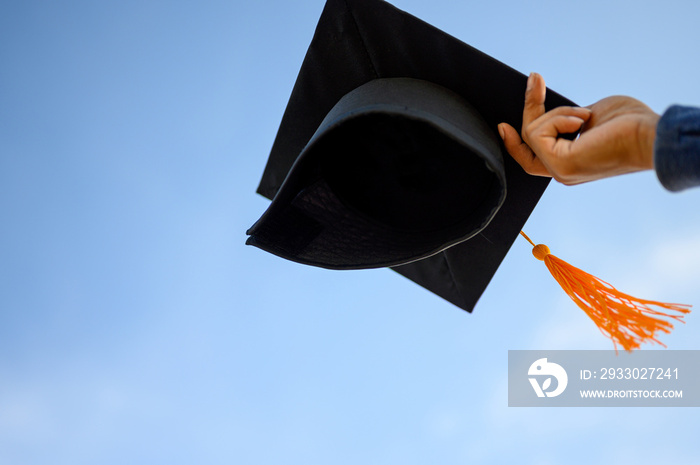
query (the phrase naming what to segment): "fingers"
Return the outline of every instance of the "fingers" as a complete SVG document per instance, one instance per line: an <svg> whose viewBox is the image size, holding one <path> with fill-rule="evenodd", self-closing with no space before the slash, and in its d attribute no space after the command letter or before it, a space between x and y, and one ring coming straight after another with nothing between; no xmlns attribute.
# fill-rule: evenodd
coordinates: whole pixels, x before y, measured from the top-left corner
<svg viewBox="0 0 700 465"><path fill-rule="evenodd" d="M534 72L529 82L534 80L533 87L526 95L525 105L523 115L522 138L537 151L537 148L533 146L532 135L538 133L543 133L542 128L545 128L544 132L550 137L565 133L578 131L584 122L589 120L592 112L588 107L578 107L564 106L545 112L544 99L546 89L544 86L544 80ZM552 132L555 128L560 129L558 133ZM562 124L567 120L571 124ZM578 121L578 125L572 124ZM542 89L537 88L542 85ZM556 122L556 126L552 125Z"/></svg>
<svg viewBox="0 0 700 465"><path fill-rule="evenodd" d="M548 115L536 127L532 127L529 132L530 139L540 140L543 138L556 138L561 134L568 134L577 132L583 125L589 116L584 114L581 116L566 114L559 114L557 115Z"/></svg>
<svg viewBox="0 0 700 465"><path fill-rule="evenodd" d="M546 89L544 79L537 73L532 73L528 78L525 99L521 135L510 125L506 123L501 123L498 128L507 151L513 158L528 174L542 176L555 176L556 168L563 157L568 157L573 147L572 141L559 138L560 134L573 133L580 130L591 117L591 109L583 107L558 107L546 113L545 107Z"/></svg>
<svg viewBox="0 0 700 465"><path fill-rule="evenodd" d="M528 174L540 176L551 176L549 172L542 162L533 152L527 144L523 142L517 131L513 127L506 123L501 123L498 127L501 137L508 152L513 158Z"/></svg>
<svg viewBox="0 0 700 465"><path fill-rule="evenodd" d="M562 106L553 109L547 112L536 120L530 123L529 127L527 129L531 131L538 127L549 123L551 119L562 117L575 117L585 121L589 119L593 112L588 107L580 107Z"/></svg>
<svg viewBox="0 0 700 465"><path fill-rule="evenodd" d="M545 113L545 108L546 88L544 80L538 73L531 73L528 79L525 97L525 102L523 114L523 133L527 126Z"/></svg>
<svg viewBox="0 0 700 465"><path fill-rule="evenodd" d="M588 108L574 107L559 107L544 114L523 129L522 137L536 154L544 159L545 165L552 155L551 151L555 143L565 141L565 139L559 140L559 135L574 133L582 129L584 123L590 120L591 116L591 112Z"/></svg>

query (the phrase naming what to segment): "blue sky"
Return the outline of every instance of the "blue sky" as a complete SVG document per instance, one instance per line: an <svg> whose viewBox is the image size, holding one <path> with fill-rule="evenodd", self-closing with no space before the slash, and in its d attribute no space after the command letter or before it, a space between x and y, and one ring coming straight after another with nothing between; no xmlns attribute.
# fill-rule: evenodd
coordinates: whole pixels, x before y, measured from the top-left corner
<svg viewBox="0 0 700 465"><path fill-rule="evenodd" d="M517 241L473 313L468 315L388 270L333 272L287 262L244 244L246 230L269 204L254 192L324 1L301 1L227 2L126 1L4 2L0 8L0 452L1 464L340 464L429 463L615 464L696 463L699 450L695 409L516 409L507 407L507 351L515 349L606 349L612 346L558 288L524 241ZM582 105L615 93L636 96L660 113L673 102L700 106L697 1L477 2L397 0L392 3L523 72L540 71L550 87ZM666 193L651 172L572 187L551 185L525 228L534 241L547 243L557 255L635 295L700 305L700 189L679 194ZM671 349L698 349L699 321L694 313L664 341Z"/></svg>

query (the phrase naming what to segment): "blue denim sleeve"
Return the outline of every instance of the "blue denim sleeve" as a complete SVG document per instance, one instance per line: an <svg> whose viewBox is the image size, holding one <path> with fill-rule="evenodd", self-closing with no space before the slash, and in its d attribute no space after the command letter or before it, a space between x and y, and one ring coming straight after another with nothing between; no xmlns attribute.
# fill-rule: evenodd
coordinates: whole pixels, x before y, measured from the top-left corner
<svg viewBox="0 0 700 465"><path fill-rule="evenodd" d="M658 123L654 151L654 164L658 179L665 188L671 191L680 191L691 187L700 186L700 108L687 107L675 105L665 111Z"/></svg>

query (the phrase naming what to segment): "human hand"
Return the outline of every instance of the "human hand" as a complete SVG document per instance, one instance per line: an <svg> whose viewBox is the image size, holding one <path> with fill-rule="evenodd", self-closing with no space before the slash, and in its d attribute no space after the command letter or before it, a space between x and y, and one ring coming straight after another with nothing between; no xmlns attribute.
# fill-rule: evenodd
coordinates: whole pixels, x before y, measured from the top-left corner
<svg viewBox="0 0 700 465"><path fill-rule="evenodd" d="M513 127L506 123L499 124L498 129L508 152L528 174L540 176L550 176L568 186L631 172L653 169L653 150L657 124L660 116L643 103L630 97L616 96L606 98L587 107L558 107L546 113L544 105L546 90L544 79L538 73L532 73L528 79L523 116L522 138ZM558 137L560 134L573 133L580 130L580 136L573 141Z"/></svg>

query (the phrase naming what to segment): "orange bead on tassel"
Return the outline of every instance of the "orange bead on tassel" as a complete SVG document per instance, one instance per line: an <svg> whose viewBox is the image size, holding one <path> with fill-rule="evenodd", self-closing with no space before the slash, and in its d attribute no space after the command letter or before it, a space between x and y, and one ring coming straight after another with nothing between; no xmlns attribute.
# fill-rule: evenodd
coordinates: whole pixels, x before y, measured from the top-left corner
<svg viewBox="0 0 700 465"><path fill-rule="evenodd" d="M577 268L551 254L549 248L543 244L536 245L523 231L519 232L533 247L533 255L544 262L553 276L569 296L595 323L604 335L612 339L617 351L618 344L628 351L639 348L643 342L653 342L667 347L656 338L658 333L670 333L673 325L667 318L682 322L684 315L690 312L691 305L666 303L641 299L622 293L608 283ZM652 307L658 307L666 312L653 309Z"/></svg>

